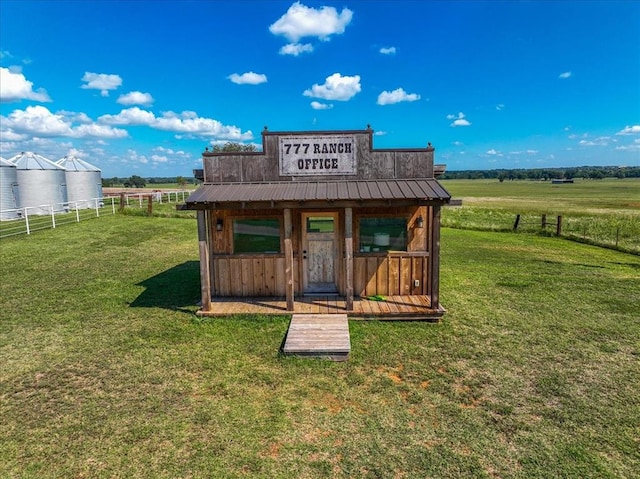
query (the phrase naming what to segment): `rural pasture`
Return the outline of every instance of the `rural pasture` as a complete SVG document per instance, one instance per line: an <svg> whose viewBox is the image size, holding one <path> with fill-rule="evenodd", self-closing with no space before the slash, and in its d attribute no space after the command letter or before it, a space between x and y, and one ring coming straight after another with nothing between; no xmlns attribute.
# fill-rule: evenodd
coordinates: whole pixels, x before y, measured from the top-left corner
<svg viewBox="0 0 640 479"><path fill-rule="evenodd" d="M284 357L278 353L288 326L288 317L236 316L218 320L195 317L200 292L196 226L190 218L148 217L135 214L119 214L0 241L0 365L0 477L39 478L193 478L290 477L435 478L632 478L640 471L640 306L640 256L544 235L443 228L440 300L449 311L439 323L350 321L352 352L348 362L338 363ZM582 211L585 205L638 219L635 182L621 181L631 187L627 193L609 196L608 203L577 198L574 214L596 215ZM472 187L450 181L443 184L474 209ZM558 195L547 214L566 214ZM533 212L529 201L508 212ZM504 199L488 209L503 210Z"/></svg>

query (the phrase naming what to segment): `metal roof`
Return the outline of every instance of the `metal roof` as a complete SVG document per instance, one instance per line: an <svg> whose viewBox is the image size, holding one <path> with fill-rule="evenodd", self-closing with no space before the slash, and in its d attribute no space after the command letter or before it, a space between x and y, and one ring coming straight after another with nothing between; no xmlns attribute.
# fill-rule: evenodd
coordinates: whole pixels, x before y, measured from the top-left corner
<svg viewBox="0 0 640 479"><path fill-rule="evenodd" d="M222 208L225 204L242 203L268 203L275 207L276 203L297 202L346 202L350 201L363 202L376 202L385 201L390 204L409 201L414 202L448 203L451 196L437 180L432 178L422 178L420 179L396 179L347 181L343 180L331 181L302 181L251 183L205 183L186 200L187 209L198 209L198 205Z"/></svg>
<svg viewBox="0 0 640 479"><path fill-rule="evenodd" d="M9 159L9 162L13 163L20 170L64 170L64 168L58 165L41 155L31 152L22 152Z"/></svg>
<svg viewBox="0 0 640 479"><path fill-rule="evenodd" d="M73 156L67 155L56 162L56 164L66 169L65 170L74 172L79 171L83 171L100 172L101 170L93 165L83 160Z"/></svg>

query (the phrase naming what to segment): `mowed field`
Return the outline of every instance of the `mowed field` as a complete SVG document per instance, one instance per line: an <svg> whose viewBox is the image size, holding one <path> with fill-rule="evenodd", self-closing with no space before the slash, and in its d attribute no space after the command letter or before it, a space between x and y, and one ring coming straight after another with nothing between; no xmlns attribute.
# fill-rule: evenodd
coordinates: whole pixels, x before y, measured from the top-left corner
<svg viewBox="0 0 640 479"><path fill-rule="evenodd" d="M350 321L352 353L348 362L338 363L282 357L279 352L290 317L241 316L207 320L196 318L199 283L196 226L191 218L166 218L119 214L0 241L0 477L14 478L361 478L636 478L640 469L640 256L541 235L443 229L441 301L449 311L439 323Z"/></svg>
<svg viewBox="0 0 640 479"><path fill-rule="evenodd" d="M592 180L576 179L574 183L566 184L553 184L549 181L516 180L500 182L496 179L460 180L441 180L442 183L455 198L463 199L463 204L470 206L505 209L517 213L543 213L552 215L573 214L587 215L594 214L609 214L613 213L632 214L640 218L640 178L631 178L627 179L612 179Z"/></svg>
<svg viewBox="0 0 640 479"><path fill-rule="evenodd" d="M443 180L442 183L455 199L462 199L462 207L443 208L443 225L458 228L494 231L512 231L517 214L521 215L518 231L542 232L542 215L546 215L548 224L546 230L548 234L555 233L557 217L561 216L563 237L640 254L640 178L629 179L577 180L572 184L553 184L549 181L505 181L501 183L497 180Z"/></svg>

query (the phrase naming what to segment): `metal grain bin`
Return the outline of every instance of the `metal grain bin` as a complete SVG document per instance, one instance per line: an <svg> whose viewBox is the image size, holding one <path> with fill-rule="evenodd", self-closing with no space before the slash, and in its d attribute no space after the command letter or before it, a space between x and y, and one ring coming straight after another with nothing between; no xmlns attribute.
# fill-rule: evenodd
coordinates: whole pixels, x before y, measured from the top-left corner
<svg viewBox="0 0 640 479"><path fill-rule="evenodd" d="M17 181L20 189L19 208L28 208L27 214L50 214L52 206L54 212L61 212L68 208L66 203L67 199L65 170L51 161L40 155L30 152L21 152L8 160L16 166L17 174Z"/></svg>
<svg viewBox="0 0 640 479"><path fill-rule="evenodd" d="M57 165L63 167L66 172L67 197L71 210L76 207L80 209L91 208L96 208L101 200L102 196L102 185L101 170L85 161L75 157L68 155L56 162Z"/></svg>
<svg viewBox="0 0 640 479"><path fill-rule="evenodd" d="M18 194L17 171L16 166L3 158L0 157L0 220L9 220L18 218L19 216L17 209L18 207Z"/></svg>

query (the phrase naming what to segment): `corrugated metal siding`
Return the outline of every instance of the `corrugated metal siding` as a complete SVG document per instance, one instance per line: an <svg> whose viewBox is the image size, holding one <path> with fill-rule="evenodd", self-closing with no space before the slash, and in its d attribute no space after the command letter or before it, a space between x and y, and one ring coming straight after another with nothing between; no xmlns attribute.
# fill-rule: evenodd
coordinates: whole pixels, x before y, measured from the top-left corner
<svg viewBox="0 0 640 479"><path fill-rule="evenodd" d="M225 183L221 184L209 183L203 185L187 199L186 204L250 202L269 202L325 200L329 201L404 200L408 199L448 201L451 197L435 178L417 179L365 181L295 182L252 183Z"/></svg>

